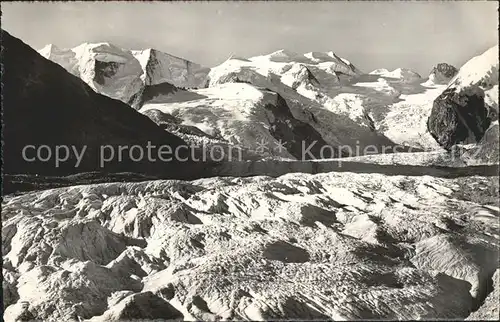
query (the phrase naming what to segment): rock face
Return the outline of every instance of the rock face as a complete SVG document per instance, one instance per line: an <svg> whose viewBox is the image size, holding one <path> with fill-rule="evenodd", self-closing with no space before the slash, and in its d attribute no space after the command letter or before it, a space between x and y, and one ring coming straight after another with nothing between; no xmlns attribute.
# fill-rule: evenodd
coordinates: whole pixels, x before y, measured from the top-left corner
<svg viewBox="0 0 500 322"><path fill-rule="evenodd" d="M62 67L42 57L35 51L21 41L2 30L2 62L5 70L2 76L4 157L3 162L4 174L27 173L46 175L64 175L89 171L120 172L124 171L156 174L177 177L189 177L191 172L196 172L195 167L188 166L184 172L182 165L177 162L151 162L147 158L137 159L137 155L130 157L130 153L123 153L121 162L117 158L118 145L134 146L139 144L145 150L148 142L154 145L169 145L173 149L186 143L178 137L163 130L145 116L135 111L124 103L96 93L79 78L70 74ZM46 162L24 160L23 149L30 144L37 148L45 144L51 149L52 157ZM76 168L77 158L74 153L70 153L66 161L55 166L55 151L57 146L65 146L72 152L74 148L80 153L85 148L80 164ZM115 150L115 158L101 167L101 146L112 145ZM33 149L26 152L27 158L32 159L37 152ZM113 73L114 68L111 64L106 69L108 73ZM64 151L60 149L61 157L65 156ZM44 160L48 154L43 154Z"/></svg>
<svg viewBox="0 0 500 322"><path fill-rule="evenodd" d="M488 128L491 122L488 116L488 111L484 103L484 91L475 85L458 91L454 88L448 88L434 101L432 110L428 120L428 129L431 134L440 145L447 149L458 143L472 143L479 142Z"/></svg>
<svg viewBox="0 0 500 322"><path fill-rule="evenodd" d="M467 317L488 294L490 281L498 265L498 177L474 177L451 179L441 179L428 176L396 176L332 172L314 175L295 173L279 177L219 178L184 181L164 180L135 183L110 183L60 188L5 197L2 206L2 243L5 320L27 319L49 321L96 321L155 320L274 320L459 319ZM492 187L483 191L478 187Z"/></svg>
<svg viewBox="0 0 500 322"><path fill-rule="evenodd" d="M458 73L458 70L453 66L446 63L439 63L438 65L433 68L429 76L429 80L430 80L435 84L448 84L453 77Z"/></svg>
<svg viewBox="0 0 500 322"><path fill-rule="evenodd" d="M153 49L147 49L140 51L132 51L132 53L140 63L144 71L141 77L143 80L145 85L155 85L167 82L179 87L199 87L203 85L207 74L209 70L196 63Z"/></svg>
<svg viewBox="0 0 500 322"><path fill-rule="evenodd" d="M142 108L144 104L149 103L154 103L158 102L165 103L172 103L181 102L199 99L205 97L197 94L195 92L179 88L167 82L154 85L145 85L135 94L128 100L128 104L132 106L134 109L138 110Z"/></svg>
<svg viewBox="0 0 500 322"><path fill-rule="evenodd" d="M440 145L448 149L456 143L475 143L480 141L491 123L498 118L498 46L494 46L482 54L473 58L461 67L458 73L451 81L447 89L435 99L431 113L428 120L428 130Z"/></svg>
<svg viewBox="0 0 500 322"><path fill-rule="evenodd" d="M318 159L325 158L340 157L339 152L332 149L333 153L329 155L322 156L321 148L329 146L323 139L319 133L310 125L299 120L295 119L286 102L280 95L277 95L277 100L275 104L269 104L264 107L271 114L270 125L270 133L279 143L283 142L285 149L294 157L299 160ZM308 154L304 154L304 146L307 147L313 145Z"/></svg>

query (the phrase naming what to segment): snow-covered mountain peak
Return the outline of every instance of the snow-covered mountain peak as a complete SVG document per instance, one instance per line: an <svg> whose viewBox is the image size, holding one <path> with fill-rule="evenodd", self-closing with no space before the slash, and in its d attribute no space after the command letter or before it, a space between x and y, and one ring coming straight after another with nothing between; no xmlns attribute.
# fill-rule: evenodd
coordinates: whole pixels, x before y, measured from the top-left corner
<svg viewBox="0 0 500 322"><path fill-rule="evenodd" d="M150 48L142 51L133 51L132 53L141 64L143 71L142 78L146 85L156 85L162 83L167 82L180 87L201 87L204 83L208 70L200 65L187 60L155 49Z"/></svg>
<svg viewBox="0 0 500 322"><path fill-rule="evenodd" d="M333 51L325 52L314 52L314 51L301 54L286 49L282 49L265 55L255 56L248 59L251 61L261 63L265 62L276 63L299 63L307 65L315 65L326 67L334 65L335 70L349 75L360 74L362 73L346 59L339 57Z"/></svg>
<svg viewBox="0 0 500 322"><path fill-rule="evenodd" d="M93 43L85 42L74 48L76 48L80 46L85 47L91 48L92 49L105 48L107 47L120 50L125 50L115 45L108 42L95 42Z"/></svg>
<svg viewBox="0 0 500 322"><path fill-rule="evenodd" d="M100 43L94 43L86 45L87 53L93 56L95 60L103 62L109 62L120 63L124 64L131 59L133 59L133 56L131 52L118 47L109 43L104 42Z"/></svg>
<svg viewBox="0 0 500 322"><path fill-rule="evenodd" d="M339 75L344 75L353 76L361 74L359 70L348 61L340 58L332 52L325 53L317 52L311 52L304 54L299 54L285 49L264 55L251 57L247 59L236 58L232 56L220 65L212 68L209 74L209 86L224 83L228 81L245 81L259 86L264 83L276 78L280 78L283 83L293 88L298 88L302 83L305 87L311 81L317 85L322 84L329 87L340 83Z"/></svg>
<svg viewBox="0 0 500 322"><path fill-rule="evenodd" d="M369 73L371 75L381 75L386 74L391 72L387 69L383 68L378 68L380 69L376 69Z"/></svg>
<svg viewBox="0 0 500 322"><path fill-rule="evenodd" d="M307 52L309 53L305 53L304 56L310 59L315 62L320 62L331 61L333 58L334 57L327 54L329 53L319 52Z"/></svg>
<svg viewBox="0 0 500 322"><path fill-rule="evenodd" d="M269 90L263 88L259 88L247 83L226 83L218 86L216 88L204 89L197 90L197 94L198 93L211 99L234 100L239 100L241 101L246 100L258 102L264 104L269 104L273 103L277 100L278 94Z"/></svg>
<svg viewBox="0 0 500 322"><path fill-rule="evenodd" d="M326 53L328 54L328 55L334 58L342 60L343 62L349 65L352 65L350 61L344 58L338 56L332 51L330 51Z"/></svg>
<svg viewBox="0 0 500 322"><path fill-rule="evenodd" d="M400 79L405 80L414 80L422 78L419 74L412 70L407 68L398 68L392 71L387 70L389 69L382 68L381 69L377 69L369 73L369 74L374 75L379 75L383 77Z"/></svg>
<svg viewBox="0 0 500 322"><path fill-rule="evenodd" d="M142 50L132 50L124 49L107 42L83 43L71 49L60 49L53 45L48 45L39 51L42 56L57 63L73 74L79 77L98 92L127 103L138 93L142 91L144 86L155 85L167 82L177 87L198 87L204 84L208 70L199 65L184 59L150 48Z"/></svg>
<svg viewBox="0 0 500 322"><path fill-rule="evenodd" d="M338 56L332 51L328 51L330 52L309 52L302 55L308 58L313 62L316 63L331 62L344 63L342 64L352 65L349 61Z"/></svg>
<svg viewBox="0 0 500 322"><path fill-rule="evenodd" d="M58 47L52 44L47 44L47 45L43 47L43 48L39 50L40 55L41 55L46 58L50 57L50 54L55 51L55 52L59 51L59 48L56 48Z"/></svg>
<svg viewBox="0 0 500 322"><path fill-rule="evenodd" d="M264 59L274 62L290 62L296 59L296 58L300 56L301 55L297 53L286 49L281 49L266 55L258 56L251 58L251 60L255 60Z"/></svg>
<svg viewBox="0 0 500 322"><path fill-rule="evenodd" d="M53 44L48 44L40 50L38 52L41 56L57 63L63 67L69 72L76 76L80 77L79 67L77 63L77 55L79 58L81 50L69 49L64 49L60 48Z"/></svg>
<svg viewBox="0 0 500 322"><path fill-rule="evenodd" d="M460 69L456 75L449 83L446 89L434 101L428 124L429 131L440 145L448 149L457 144L469 144L476 143L488 148L481 147L476 150L486 158L498 161L498 135L486 135L493 121L498 120L498 69L499 65L498 54L498 44L482 54L474 57L465 63Z"/></svg>
<svg viewBox="0 0 500 322"><path fill-rule="evenodd" d="M473 85L477 85L486 88L490 88L498 84L499 62L498 54L499 50L499 46L495 45L480 55L476 56L468 61L467 63L462 66L457 74L450 82L450 86L461 88Z"/></svg>
<svg viewBox="0 0 500 322"><path fill-rule="evenodd" d="M148 49L131 50L132 54L135 56L142 54L146 55L150 55L151 51L155 50L152 48L146 48Z"/></svg>

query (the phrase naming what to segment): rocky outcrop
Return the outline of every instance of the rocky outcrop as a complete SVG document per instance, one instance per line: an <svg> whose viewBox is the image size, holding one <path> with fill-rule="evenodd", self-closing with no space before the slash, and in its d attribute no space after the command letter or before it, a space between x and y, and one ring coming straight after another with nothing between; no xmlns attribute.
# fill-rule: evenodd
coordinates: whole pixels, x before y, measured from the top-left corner
<svg viewBox="0 0 500 322"><path fill-rule="evenodd" d="M472 143L479 142L490 125L491 121L488 115L488 111L484 103L484 91L477 86L469 86L458 91L453 87L447 89L434 101L432 110L428 120L427 126L430 133L439 144L447 149L458 143Z"/></svg>
<svg viewBox="0 0 500 322"><path fill-rule="evenodd" d="M269 120L270 126L269 130L271 135L282 144L287 151L298 160L303 160L329 158L339 157L339 149L335 149L327 144L319 133L310 125L294 118L284 98L278 94L276 104L266 104L265 109L270 112L272 116ZM303 152L310 146L312 146L309 153ZM325 148L329 148L331 153L324 153Z"/></svg>
<svg viewBox="0 0 500 322"><path fill-rule="evenodd" d="M461 158L468 164L498 164L500 160L499 147L499 140L500 134L498 120L488 128L480 142L473 147L462 154Z"/></svg>
<svg viewBox="0 0 500 322"><path fill-rule="evenodd" d="M449 150L453 145L461 143L476 143L480 142L493 121L498 120L498 46L494 46L482 54L472 58L462 66L445 91L434 100L433 107L427 123L429 132L439 144ZM478 155L478 160L494 158L497 150L495 146L498 145L498 136L494 137L494 128L488 137L469 153L464 154L464 158L471 159L471 155Z"/></svg>
<svg viewBox="0 0 500 322"><path fill-rule="evenodd" d="M191 135L199 137L204 137L212 139L215 139L215 137L204 132L197 127L183 124L181 120L169 114L160 111L155 109L151 109L143 112L143 114L147 116L152 120L158 125L164 129L170 132L179 132L184 134Z"/></svg>
<svg viewBox="0 0 500 322"><path fill-rule="evenodd" d="M458 70L453 66L446 63L438 63L432 70L430 74L429 79L435 84L448 84L453 77L458 73Z"/></svg>
<svg viewBox="0 0 500 322"><path fill-rule="evenodd" d="M188 163L184 166L179 162L163 162L156 158L156 162L152 162L146 157L141 158L124 152L120 161L117 155L118 146L128 146L139 145L145 150L149 141L154 146L168 145L173 149L186 143L178 137L163 130L145 116L135 111L124 103L96 93L79 78L70 74L62 67L42 57L34 50L2 29L2 60L4 71L2 75L3 113L3 169L6 174L27 173L43 175L63 175L91 171L114 172L135 172L178 177L189 177L196 172L196 168ZM46 161L35 159L36 149L44 144L51 150L52 156ZM101 164L103 153L102 146L112 145L116 156L109 162ZM68 151L59 149L61 159L67 156L66 161L55 164L55 151L59 147L67 147ZM24 158L23 149L32 144L34 149L26 151ZM76 149L82 157L79 163L75 151ZM47 158L47 149L44 150L43 159Z"/></svg>

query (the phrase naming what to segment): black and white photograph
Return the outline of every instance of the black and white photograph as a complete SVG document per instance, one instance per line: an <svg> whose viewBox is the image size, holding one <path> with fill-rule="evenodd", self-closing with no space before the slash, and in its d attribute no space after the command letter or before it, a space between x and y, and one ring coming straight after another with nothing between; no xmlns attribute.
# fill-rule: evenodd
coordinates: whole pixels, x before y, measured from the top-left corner
<svg viewBox="0 0 500 322"><path fill-rule="evenodd" d="M321 321L500 320L499 61L499 5L497 1L449 1L1 1L2 200L1 204L3 321L93 322L124 321Z"/></svg>

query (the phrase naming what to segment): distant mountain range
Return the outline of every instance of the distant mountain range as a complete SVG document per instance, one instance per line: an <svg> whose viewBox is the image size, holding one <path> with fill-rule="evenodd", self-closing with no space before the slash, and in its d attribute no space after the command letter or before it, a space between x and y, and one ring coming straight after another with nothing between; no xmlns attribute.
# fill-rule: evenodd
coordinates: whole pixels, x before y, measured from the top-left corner
<svg viewBox="0 0 500 322"><path fill-rule="evenodd" d="M3 189L2 211L3 317L5 321L100 321L163 320L210 321L233 320L263 321L282 320L365 320L494 319L498 317L499 280L498 91L498 46L472 59L459 69L440 62L426 79L404 67L391 71L380 69L367 74L332 52L298 54L284 50L251 58L233 57L210 69L156 50L130 51L106 43L82 45L67 51L48 45L39 53L2 29ZM158 153L143 152L148 147L166 146L177 152L170 161L160 160ZM107 147L104 165L102 147Z"/></svg>
<svg viewBox="0 0 500 322"><path fill-rule="evenodd" d="M185 144L219 146L224 157L231 148L241 149L243 160L258 160L268 158L294 160L360 155L380 152L440 150L456 144L480 142L488 128L498 123L498 60L495 55L498 46L466 63L459 71L452 66L439 63L427 79L408 69L400 68L391 72L381 68L366 75L346 59L339 57L333 52L299 54L284 50L249 58L231 57L220 65L210 68L152 49L136 51L122 49L108 43L86 43L71 49L60 49L53 45L46 46L38 53L5 32L4 64L7 72L4 77L4 107L6 148L9 154L5 160L6 170L12 172L44 172L43 164L19 162L20 148L31 142L47 142L53 145L68 143L97 145L103 142L118 143L146 142L151 139L157 142L171 142L175 146ZM484 105L468 118L481 118L475 125L479 130L455 135L463 131L455 119L461 118L433 102L445 91L457 91L474 86L481 88ZM181 174L174 166L169 171L130 161L126 164L109 166L109 171L136 170L141 172ZM80 170L91 171L98 170L88 160ZM79 172L69 168L53 170L55 174ZM448 138L446 142L439 138L444 135ZM312 147L304 154L304 147Z"/></svg>

